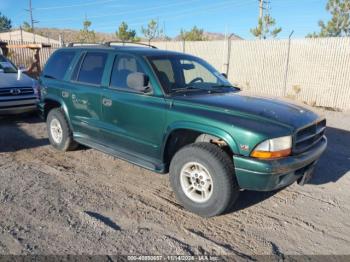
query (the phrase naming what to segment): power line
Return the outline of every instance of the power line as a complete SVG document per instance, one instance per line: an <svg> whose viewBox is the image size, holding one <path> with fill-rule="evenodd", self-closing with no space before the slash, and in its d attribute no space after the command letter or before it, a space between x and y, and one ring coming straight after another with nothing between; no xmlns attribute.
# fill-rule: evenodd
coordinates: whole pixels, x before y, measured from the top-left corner
<svg viewBox="0 0 350 262"><path fill-rule="evenodd" d="M93 18L99 18L113 16L126 14L133 13L140 11L150 11L160 9L166 7L171 7L186 4L190 2L200 1L198 0L189 0L185 1L182 1L180 2L163 5L159 5L147 8L134 9L127 11L116 13L108 14L94 15L89 17L90 19ZM73 18L68 18L56 19L42 20L42 22L70 21L74 21L81 20L81 18L77 17Z"/></svg>
<svg viewBox="0 0 350 262"><path fill-rule="evenodd" d="M171 11L170 13L164 13L159 17L166 21L170 20L175 19L189 15L193 15L200 14L209 10L214 10L231 5L232 7L232 1L225 1L220 4L213 4L205 7L200 8L194 7L195 8L184 9L178 10L178 12ZM132 19L128 19L128 22L138 20L153 18L155 16L153 15L146 15L148 16L136 17ZM247 2L249 5L250 3L248 2L255 2L255 0L251 0L242 4L241 2L239 5L233 5L233 7L237 7L246 6ZM109 28L112 26L103 27L99 27L101 26L111 24L109 23L107 24L97 24L98 28ZM129 25L136 25L141 24L144 22L140 22L136 23L132 23Z"/></svg>
<svg viewBox="0 0 350 262"><path fill-rule="evenodd" d="M80 7L94 5L107 3L119 1L117 0L104 0L102 1L96 1L84 3L68 5L60 5L44 7L34 8L37 10L52 10L68 8L75 7Z"/></svg>
<svg viewBox="0 0 350 262"><path fill-rule="evenodd" d="M226 1L222 3L218 5L218 4L207 6L203 8L195 8L185 9L179 10L178 15L174 14L174 12L162 14L161 18L165 21L173 20L176 19L190 15L193 16L204 13L209 11L213 11L224 7L232 5L232 1ZM244 3L239 3L238 5L234 5L234 7L238 7L245 6L251 3L256 1L252 0ZM129 20L127 22L141 19L147 19L155 17L150 15L149 16L139 17ZM116 26L112 25L114 26L95 27L95 28L102 29L114 28ZM144 23L144 21L142 22L128 24L132 26L145 24Z"/></svg>

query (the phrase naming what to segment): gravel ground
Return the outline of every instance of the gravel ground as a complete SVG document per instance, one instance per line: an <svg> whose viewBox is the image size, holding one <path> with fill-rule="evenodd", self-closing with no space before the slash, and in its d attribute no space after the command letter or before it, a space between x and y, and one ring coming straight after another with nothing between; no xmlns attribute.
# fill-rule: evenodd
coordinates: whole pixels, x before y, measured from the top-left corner
<svg viewBox="0 0 350 262"><path fill-rule="evenodd" d="M72 152L64 153L56 151L49 145L45 124L34 116L0 118L0 254L167 254L188 255L199 254L234 255L244 258L255 255L270 254L277 256L305 254L350 254L350 189L350 114L318 110L328 118L328 130L329 146L319 163L314 176L308 185L302 187L295 184L279 192L265 193L243 191L234 210L226 215L209 219L203 219L185 210L178 205L170 188L167 175L156 174L92 149L82 149Z"/></svg>

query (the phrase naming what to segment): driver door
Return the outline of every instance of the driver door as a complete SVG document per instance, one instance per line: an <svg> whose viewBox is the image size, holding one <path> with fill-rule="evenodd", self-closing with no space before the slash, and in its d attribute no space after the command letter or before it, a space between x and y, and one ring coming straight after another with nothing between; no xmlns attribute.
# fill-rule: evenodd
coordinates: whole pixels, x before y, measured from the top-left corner
<svg viewBox="0 0 350 262"><path fill-rule="evenodd" d="M142 155L145 157L153 159L159 159L162 141L164 133L166 111L167 107L163 96L155 95L152 91L145 93L139 92L130 88L127 83L127 78L130 73L139 72L149 75L150 71L147 68L147 64L142 62L139 58L128 54L120 54L115 56L113 67L111 74L109 87L104 89L102 100L102 110L105 141L111 146L117 150L135 155ZM152 90L152 81L149 86Z"/></svg>

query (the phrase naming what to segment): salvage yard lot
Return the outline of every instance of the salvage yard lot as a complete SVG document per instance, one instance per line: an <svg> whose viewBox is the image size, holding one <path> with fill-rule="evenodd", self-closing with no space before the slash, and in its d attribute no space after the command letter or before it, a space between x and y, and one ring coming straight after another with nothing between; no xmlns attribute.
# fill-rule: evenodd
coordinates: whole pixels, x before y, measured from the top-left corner
<svg viewBox="0 0 350 262"><path fill-rule="evenodd" d="M307 186L301 187L295 184L279 192L267 193L245 191L241 193L238 203L230 213L219 217L204 219L186 211L178 205L170 188L167 176L156 174L92 149L82 148L73 152L64 153L54 150L48 143L45 123L41 122L36 116L0 118L0 254L184 254L231 254L243 257L262 254L272 254L279 256L286 254L350 254L350 114L317 110L328 118L328 126L327 133L329 145L318 165L314 176Z"/></svg>

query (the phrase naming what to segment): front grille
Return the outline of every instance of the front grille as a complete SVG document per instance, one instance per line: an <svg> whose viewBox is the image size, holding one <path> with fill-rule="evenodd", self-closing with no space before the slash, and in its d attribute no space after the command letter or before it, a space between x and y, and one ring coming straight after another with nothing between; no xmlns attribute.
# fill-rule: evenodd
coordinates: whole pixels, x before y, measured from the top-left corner
<svg viewBox="0 0 350 262"><path fill-rule="evenodd" d="M316 123L306 127L298 131L295 136L293 151L294 154L298 154L303 152L307 150L311 147L313 146L321 140L324 134L326 127L326 121L325 119Z"/></svg>
<svg viewBox="0 0 350 262"><path fill-rule="evenodd" d="M34 95L34 91L32 87L14 87L12 88L0 88L0 97L9 96L15 96L30 95Z"/></svg>

